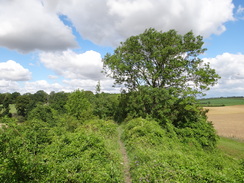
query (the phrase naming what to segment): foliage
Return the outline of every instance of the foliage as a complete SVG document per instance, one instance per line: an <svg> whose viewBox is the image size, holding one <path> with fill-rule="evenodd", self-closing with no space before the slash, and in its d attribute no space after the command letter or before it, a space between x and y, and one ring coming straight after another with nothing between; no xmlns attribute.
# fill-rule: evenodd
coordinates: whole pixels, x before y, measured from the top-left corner
<svg viewBox="0 0 244 183"><path fill-rule="evenodd" d="M50 106L46 105L36 105L38 106L33 109L33 110L29 112L28 116L28 120L34 120L32 119L40 120L44 122L47 122L52 123L54 119L54 111Z"/></svg>
<svg viewBox="0 0 244 183"><path fill-rule="evenodd" d="M92 109L91 104L86 97L86 93L83 91L77 90L75 91L69 95L67 102L65 106L68 114L75 117L80 120L86 120L90 118L91 118L92 114Z"/></svg>
<svg viewBox="0 0 244 183"><path fill-rule="evenodd" d="M121 158L118 152L117 135L117 125L110 121L106 121L96 120L84 122L84 124L78 123L79 125L72 131L68 131L64 123L57 121L55 122L56 126L42 121L33 120L23 123L20 125L13 122L8 122L8 126L0 129L0 182L122 182L122 177Z"/></svg>
<svg viewBox="0 0 244 183"><path fill-rule="evenodd" d="M36 101L35 102L35 103L39 103L43 104L47 103L48 98L48 94L44 91L42 90L40 90L38 91L32 95L32 100Z"/></svg>
<svg viewBox="0 0 244 183"><path fill-rule="evenodd" d="M116 112L118 108L118 95L114 94L110 94L102 92L103 93L97 93L95 96L93 107L93 114L101 119L114 119L116 114Z"/></svg>
<svg viewBox="0 0 244 183"><path fill-rule="evenodd" d="M176 88L180 94L184 90L194 90L201 93L202 90L206 90L217 82L219 77L214 70L209 67L209 64L202 62L204 61L197 57L207 49L202 49L203 41L201 36L194 36L192 32L189 32L184 35L179 35L174 29L167 32L159 32L152 28L151 28L139 35L130 37L115 50L113 55L109 54L106 55L103 60L105 73L114 79L116 84L123 84L130 90L137 90L139 86L149 86L153 88Z"/></svg>
<svg viewBox="0 0 244 183"><path fill-rule="evenodd" d="M27 117L28 113L36 106L35 101L32 100L31 95L27 94L23 95L22 95L18 97L17 96L16 102L16 106L17 114L23 116L23 117Z"/></svg>
<svg viewBox="0 0 244 183"><path fill-rule="evenodd" d="M68 97L68 94L64 92L60 92L56 93L55 92L51 92L49 96L49 100L48 100L50 107L51 107L60 113L61 113L61 114L66 112L65 105L67 101Z"/></svg>
<svg viewBox="0 0 244 183"><path fill-rule="evenodd" d="M178 132L177 133L183 141L188 141L189 139L194 140L195 144L202 147L211 149L215 148L218 138L215 131L213 127L207 120L205 112L201 107L199 107L194 97L191 97L186 95L179 98L173 95L174 90L169 90L162 88L155 88L143 86L137 91L123 94L121 97L119 107L117 108L121 111L118 111L117 120L120 121L133 119L138 117L155 119L160 125L164 127L168 124L171 124L175 127L174 132Z"/></svg>
<svg viewBox="0 0 244 183"><path fill-rule="evenodd" d="M170 134L165 130L155 121L138 118L127 122L128 123L122 125L124 130L122 136L125 142L126 147L130 160L132 182L229 182L242 182L244 170L240 161L228 157L217 151L211 151L211 152L196 148L190 144L187 145L174 135Z"/></svg>

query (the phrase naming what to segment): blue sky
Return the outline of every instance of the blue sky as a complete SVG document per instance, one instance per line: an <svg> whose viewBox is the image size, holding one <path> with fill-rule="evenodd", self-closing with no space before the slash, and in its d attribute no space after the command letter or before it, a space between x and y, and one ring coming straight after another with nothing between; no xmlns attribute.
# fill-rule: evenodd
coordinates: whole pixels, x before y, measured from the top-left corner
<svg viewBox="0 0 244 183"><path fill-rule="evenodd" d="M207 92L207 97L236 96L244 96L244 0L174 0L170 1L166 0L101 0L97 1L83 0L20 0L1 0L0 5L0 93L8 92L33 93L39 90L43 90L47 92L56 91L64 91L68 92L81 89L94 91L96 84L100 80L103 92L120 92L120 87L112 88L113 80L101 74L103 56L108 52L112 53L119 43L129 37L143 32L146 28L153 27L161 31L167 31L175 28L179 33L183 34L191 30L196 34L204 37L205 46L208 50L201 57L205 62L209 62L212 68L216 69L217 73L222 77L217 85Z"/></svg>

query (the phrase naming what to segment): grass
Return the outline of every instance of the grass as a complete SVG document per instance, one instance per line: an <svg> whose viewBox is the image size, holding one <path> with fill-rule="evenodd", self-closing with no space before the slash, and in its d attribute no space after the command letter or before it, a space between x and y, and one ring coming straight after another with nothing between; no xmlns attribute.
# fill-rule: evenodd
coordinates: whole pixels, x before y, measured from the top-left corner
<svg viewBox="0 0 244 183"><path fill-rule="evenodd" d="M204 99L200 99L199 102L201 105L201 106L206 107L214 107L227 106L240 105L244 105L244 98L240 97L239 98L237 97L233 97L235 98L228 97L230 98L216 98Z"/></svg>
<svg viewBox="0 0 244 183"><path fill-rule="evenodd" d="M8 105L10 106L10 113L14 114L18 113L17 112L15 105L16 104L12 104Z"/></svg>
<svg viewBox="0 0 244 183"><path fill-rule="evenodd" d="M223 137L221 137L219 143L218 142L218 147L221 151L230 156L237 159L244 159L244 141L240 140L234 139Z"/></svg>

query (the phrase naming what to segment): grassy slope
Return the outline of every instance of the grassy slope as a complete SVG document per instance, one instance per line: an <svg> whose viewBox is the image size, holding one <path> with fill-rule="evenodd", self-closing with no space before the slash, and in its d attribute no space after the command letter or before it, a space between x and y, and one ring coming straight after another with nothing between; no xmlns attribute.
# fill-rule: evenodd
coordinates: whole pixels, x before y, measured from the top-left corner
<svg viewBox="0 0 244 183"><path fill-rule="evenodd" d="M239 159L244 159L244 141L222 137L221 137L219 142L218 147L221 151L234 158Z"/></svg>
<svg viewBox="0 0 244 183"><path fill-rule="evenodd" d="M182 144L177 138L168 136L170 135L155 122L139 119L131 121L123 126L124 132L122 136L125 142L128 153L131 163L130 162L131 168L132 182L240 182L243 178L243 165L241 165L241 160L235 159L230 156L226 156L225 154L218 151L206 151L196 148L190 144Z"/></svg>
<svg viewBox="0 0 244 183"><path fill-rule="evenodd" d="M240 105L244 105L244 98L212 98L210 99L200 99L199 102L202 106L207 106L205 107L214 106L225 106Z"/></svg>

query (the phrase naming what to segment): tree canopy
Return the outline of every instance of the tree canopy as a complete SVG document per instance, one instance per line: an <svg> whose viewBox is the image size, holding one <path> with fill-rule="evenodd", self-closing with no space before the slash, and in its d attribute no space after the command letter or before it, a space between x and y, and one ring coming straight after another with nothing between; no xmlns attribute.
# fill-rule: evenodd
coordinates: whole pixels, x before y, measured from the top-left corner
<svg viewBox="0 0 244 183"><path fill-rule="evenodd" d="M214 85L219 78L214 69L211 69L208 63L204 63L198 56L203 53L207 49L202 48L203 44L204 44L202 36L194 36L193 32L189 32L184 35L178 34L174 29L167 32L160 32L152 28L151 28L139 35L130 37L115 50L113 54L106 54L103 60L104 66L104 72L115 80L115 84L123 84L131 91L138 90L139 86L147 86L155 88L172 88L179 89L179 91L186 90L194 91L200 93L204 90L208 90L210 86Z"/></svg>

